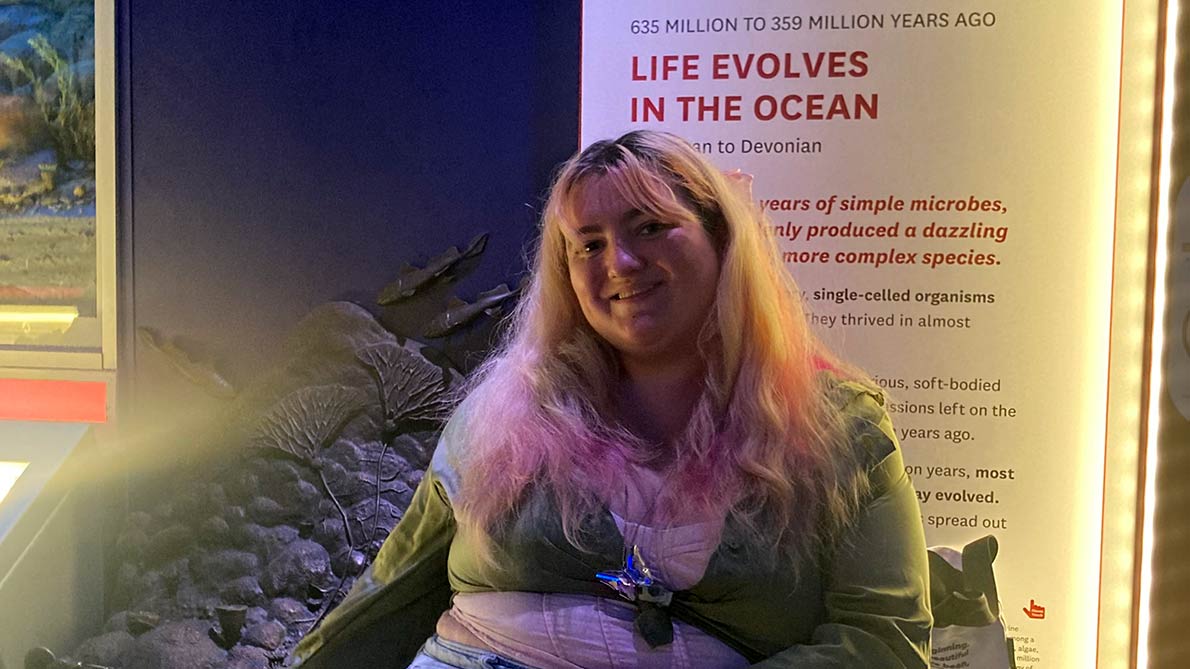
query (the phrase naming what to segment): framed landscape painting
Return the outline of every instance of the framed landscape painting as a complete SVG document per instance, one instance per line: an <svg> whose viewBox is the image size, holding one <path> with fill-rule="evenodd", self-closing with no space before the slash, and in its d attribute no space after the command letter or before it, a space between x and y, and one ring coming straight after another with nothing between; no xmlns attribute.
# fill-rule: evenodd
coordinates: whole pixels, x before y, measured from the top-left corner
<svg viewBox="0 0 1190 669"><path fill-rule="evenodd" d="M102 369L114 368L115 313L114 156L114 20L111 0L0 0L0 367Z"/></svg>

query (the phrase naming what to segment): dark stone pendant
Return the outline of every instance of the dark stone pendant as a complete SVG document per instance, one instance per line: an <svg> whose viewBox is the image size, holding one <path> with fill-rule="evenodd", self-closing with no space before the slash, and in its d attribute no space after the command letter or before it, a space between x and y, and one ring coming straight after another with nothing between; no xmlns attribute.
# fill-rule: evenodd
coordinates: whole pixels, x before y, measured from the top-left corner
<svg viewBox="0 0 1190 669"><path fill-rule="evenodd" d="M667 608L648 601L638 601L638 610L635 620L634 626L636 630L651 648L655 648L672 643L673 639L673 626L670 613Z"/></svg>

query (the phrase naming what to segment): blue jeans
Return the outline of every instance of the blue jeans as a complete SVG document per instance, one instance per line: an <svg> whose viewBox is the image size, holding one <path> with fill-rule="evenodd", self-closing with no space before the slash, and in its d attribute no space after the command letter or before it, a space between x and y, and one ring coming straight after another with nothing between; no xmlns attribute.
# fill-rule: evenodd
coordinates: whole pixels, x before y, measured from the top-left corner
<svg viewBox="0 0 1190 669"><path fill-rule="evenodd" d="M442 639L434 634L425 643L416 657L407 669L533 669L529 667L485 649L476 648L455 642Z"/></svg>

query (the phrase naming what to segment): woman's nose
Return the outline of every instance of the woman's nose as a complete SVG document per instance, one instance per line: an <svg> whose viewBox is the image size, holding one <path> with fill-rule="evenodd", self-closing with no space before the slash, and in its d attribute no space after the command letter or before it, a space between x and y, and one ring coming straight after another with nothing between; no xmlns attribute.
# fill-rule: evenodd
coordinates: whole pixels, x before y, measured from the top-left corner
<svg viewBox="0 0 1190 669"><path fill-rule="evenodd" d="M609 271L610 276L622 276L630 274L642 268L644 263L638 249L634 248L630 243L620 242L614 242L609 257L610 266Z"/></svg>

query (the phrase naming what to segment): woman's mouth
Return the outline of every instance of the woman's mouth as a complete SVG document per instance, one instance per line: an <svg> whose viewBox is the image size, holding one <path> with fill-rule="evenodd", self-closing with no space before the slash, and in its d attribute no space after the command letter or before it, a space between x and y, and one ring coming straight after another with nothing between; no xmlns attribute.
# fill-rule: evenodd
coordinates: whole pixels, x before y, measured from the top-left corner
<svg viewBox="0 0 1190 669"><path fill-rule="evenodd" d="M610 299L614 301L627 301L640 298L649 294L661 285L659 282L647 285L630 287L617 293L612 295Z"/></svg>

